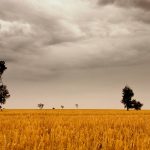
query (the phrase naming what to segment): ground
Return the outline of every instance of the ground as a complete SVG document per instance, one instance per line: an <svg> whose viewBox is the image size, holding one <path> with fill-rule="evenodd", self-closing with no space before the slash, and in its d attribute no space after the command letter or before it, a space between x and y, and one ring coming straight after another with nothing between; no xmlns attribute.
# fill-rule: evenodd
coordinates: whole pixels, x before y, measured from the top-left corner
<svg viewBox="0 0 150 150"><path fill-rule="evenodd" d="M99 149L106 150L149 150L150 144L150 110L135 111L115 110L82 110L78 109L74 110L55 110L3 110L0 114L0 150L101 150Z"/></svg>

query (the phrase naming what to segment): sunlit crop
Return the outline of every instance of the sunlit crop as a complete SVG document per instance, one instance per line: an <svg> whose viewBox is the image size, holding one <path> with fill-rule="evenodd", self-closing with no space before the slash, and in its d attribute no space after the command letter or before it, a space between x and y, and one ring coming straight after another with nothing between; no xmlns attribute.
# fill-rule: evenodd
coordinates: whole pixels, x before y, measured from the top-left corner
<svg viewBox="0 0 150 150"><path fill-rule="evenodd" d="M0 150L101 150L99 149L106 150L150 150L150 111L136 111L114 110L5 110L0 113Z"/></svg>

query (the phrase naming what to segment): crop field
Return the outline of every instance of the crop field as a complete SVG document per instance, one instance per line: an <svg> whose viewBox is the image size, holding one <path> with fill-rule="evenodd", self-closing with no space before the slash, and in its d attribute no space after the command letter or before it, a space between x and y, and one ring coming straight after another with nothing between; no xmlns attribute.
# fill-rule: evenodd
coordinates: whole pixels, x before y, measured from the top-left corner
<svg viewBox="0 0 150 150"><path fill-rule="evenodd" d="M150 150L150 111L146 110L140 111L111 110L81 110L76 110L4 110L0 112L0 150L102 150Z"/></svg>

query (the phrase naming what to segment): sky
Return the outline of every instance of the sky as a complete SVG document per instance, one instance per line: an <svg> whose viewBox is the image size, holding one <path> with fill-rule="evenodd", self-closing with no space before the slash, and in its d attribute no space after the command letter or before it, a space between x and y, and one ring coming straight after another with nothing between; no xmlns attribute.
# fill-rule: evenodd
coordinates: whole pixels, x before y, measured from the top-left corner
<svg viewBox="0 0 150 150"><path fill-rule="evenodd" d="M3 75L3 81L7 86L11 96L4 107L9 108L37 108L37 103L44 103L46 108L59 108L62 104L67 108L75 108L75 103L79 104L79 108L120 109L124 108L120 102L122 98L122 89L127 85L133 89L135 96L133 97L144 104L143 109L150 109L150 68L149 70L150 62L150 0L0 0L0 59L6 62L7 69Z"/></svg>

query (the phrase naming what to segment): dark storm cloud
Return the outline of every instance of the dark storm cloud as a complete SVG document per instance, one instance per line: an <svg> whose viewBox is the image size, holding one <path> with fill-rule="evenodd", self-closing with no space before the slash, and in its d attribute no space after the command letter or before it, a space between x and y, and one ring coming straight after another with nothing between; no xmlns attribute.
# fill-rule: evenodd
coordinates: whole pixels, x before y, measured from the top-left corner
<svg viewBox="0 0 150 150"><path fill-rule="evenodd" d="M97 1L81 0L73 1L75 0L47 0L43 2L42 0L28 0L24 1L12 0L0 0L0 54L0 59L5 60L9 63L10 67L17 71L12 72L12 75L18 77L31 79L31 76L38 79L43 77L50 78L61 75L61 73L70 70L79 70L97 68L103 68L107 66L112 67L120 66L137 65L142 63L146 63L149 59L149 49L150 45L148 41L150 37L149 20L150 16L149 12L143 10L148 10L149 6L149 1L144 0L138 1L137 0L131 1L115 0L117 1L100 0L99 5L107 6L100 9L97 7ZM136 9L127 9L130 7L134 7Z"/></svg>
<svg viewBox="0 0 150 150"><path fill-rule="evenodd" d="M101 5L106 5L111 4L124 7L138 7L146 10L150 10L150 1L148 0L100 0L97 2Z"/></svg>

